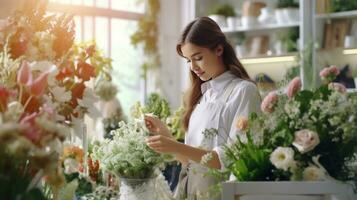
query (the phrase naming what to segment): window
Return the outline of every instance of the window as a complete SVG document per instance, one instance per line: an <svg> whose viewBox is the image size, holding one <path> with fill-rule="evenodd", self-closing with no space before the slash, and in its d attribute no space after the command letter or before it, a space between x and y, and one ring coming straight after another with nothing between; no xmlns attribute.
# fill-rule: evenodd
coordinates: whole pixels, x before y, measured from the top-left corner
<svg viewBox="0 0 357 200"><path fill-rule="evenodd" d="M74 20L76 25L76 41L81 41L96 40L98 46L105 54L113 59L113 82L118 86L119 92L117 96L123 107L124 113L129 114L130 108L136 101L140 101L142 96L140 64L139 53L130 43L130 36L137 28L137 23L144 11L144 3L139 4L134 0L50 0L49 10L52 12L65 12L75 14Z"/></svg>

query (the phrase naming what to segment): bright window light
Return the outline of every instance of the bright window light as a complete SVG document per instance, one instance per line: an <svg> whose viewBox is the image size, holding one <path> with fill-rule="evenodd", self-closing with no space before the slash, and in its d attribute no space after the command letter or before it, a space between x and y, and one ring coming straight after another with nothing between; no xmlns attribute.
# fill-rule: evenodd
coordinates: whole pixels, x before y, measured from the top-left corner
<svg viewBox="0 0 357 200"><path fill-rule="evenodd" d="M357 54L357 49L345 49L344 51L343 49L343 54L347 55L352 54Z"/></svg>
<svg viewBox="0 0 357 200"><path fill-rule="evenodd" d="M267 63L284 62L292 62L296 61L296 56L281 56L279 57L275 57L257 58L250 58L242 59L240 60L242 64L254 64Z"/></svg>

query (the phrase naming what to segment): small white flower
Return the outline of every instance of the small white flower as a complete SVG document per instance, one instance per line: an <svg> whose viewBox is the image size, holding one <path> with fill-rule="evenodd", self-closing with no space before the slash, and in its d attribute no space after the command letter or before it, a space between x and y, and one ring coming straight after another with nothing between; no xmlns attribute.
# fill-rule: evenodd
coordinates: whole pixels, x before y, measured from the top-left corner
<svg viewBox="0 0 357 200"><path fill-rule="evenodd" d="M270 156L270 160L271 162L276 168L285 170L286 171L290 168L295 166L294 155L294 151L292 148L286 147L279 147L275 149Z"/></svg>
<svg viewBox="0 0 357 200"><path fill-rule="evenodd" d="M305 129L295 132L295 139L293 143L293 147L294 145L298 150L302 154L312 150L320 143L319 137L317 133L307 129Z"/></svg>
<svg viewBox="0 0 357 200"><path fill-rule="evenodd" d="M15 101L10 103L9 103L7 107L7 111L4 113L4 117L6 120L7 121L17 121L19 119L21 115L24 111L24 109L21 103L17 101Z"/></svg>
<svg viewBox="0 0 357 200"><path fill-rule="evenodd" d="M101 116L101 115L100 111L96 108L95 103L99 100L92 89L87 87L84 91L83 97L82 99L78 99L78 104L82 107L86 108L87 110L88 115L93 119L95 119Z"/></svg>
<svg viewBox="0 0 357 200"><path fill-rule="evenodd" d="M209 161L211 161L213 157L213 156L212 152L208 152L210 153L206 153L206 154L202 156L200 163L200 164L205 165L207 165Z"/></svg>
<svg viewBox="0 0 357 200"><path fill-rule="evenodd" d="M65 91L67 90L63 87L59 87L57 86L53 88L52 87L51 91L56 101L61 102L67 102L72 99L71 92L69 91Z"/></svg>
<svg viewBox="0 0 357 200"><path fill-rule="evenodd" d="M308 181L319 181L326 180L326 175L324 171L318 167L312 165L304 169L303 174L303 180Z"/></svg>
<svg viewBox="0 0 357 200"><path fill-rule="evenodd" d="M68 158L64 160L64 173L66 174L70 174L78 172L79 167L79 163L74 159L72 158Z"/></svg>

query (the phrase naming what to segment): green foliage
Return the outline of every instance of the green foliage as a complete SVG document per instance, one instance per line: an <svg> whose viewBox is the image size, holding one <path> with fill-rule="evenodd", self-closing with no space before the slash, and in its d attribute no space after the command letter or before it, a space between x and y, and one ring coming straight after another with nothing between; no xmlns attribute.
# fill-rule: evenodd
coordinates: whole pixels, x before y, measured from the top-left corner
<svg viewBox="0 0 357 200"><path fill-rule="evenodd" d="M234 174L238 181L251 181L266 180L270 180L271 175L270 174L273 167L269 160L269 156L272 150L254 144L253 140L250 136L250 134L247 134L248 139L247 143L242 142L238 136L237 141L231 148L226 148L226 155L229 160L233 162L227 168Z"/></svg>
<svg viewBox="0 0 357 200"><path fill-rule="evenodd" d="M278 0L277 7L278 8L294 8L299 7L299 3L297 1L293 0Z"/></svg>
<svg viewBox="0 0 357 200"><path fill-rule="evenodd" d="M85 178L87 177L79 176L81 175L77 172L75 173L69 174L65 174L66 182L73 186L74 188L75 182L72 181L76 181L77 183L77 187L75 191L75 194L78 196L82 196L86 194L90 193L93 191L93 187L90 181ZM70 189L65 187L64 190L68 190ZM68 185L67 187L69 187Z"/></svg>
<svg viewBox="0 0 357 200"><path fill-rule="evenodd" d="M31 200L45 200L47 199L39 188L32 188L28 190L28 187L34 175L27 169L28 165L24 162L22 162L11 157L1 150L0 151L0 195L2 199L6 199Z"/></svg>
<svg viewBox="0 0 357 200"><path fill-rule="evenodd" d="M179 107L174 113L174 114L167 119L167 124L173 136L178 140L184 140L184 136L185 132L182 126L182 116L184 112L184 111L183 107Z"/></svg>
<svg viewBox="0 0 357 200"><path fill-rule="evenodd" d="M236 16L236 14L234 10L234 7L232 5L228 4L219 4L221 5L217 5L210 10L209 14L214 15L221 15L226 17L235 16Z"/></svg>
<svg viewBox="0 0 357 200"><path fill-rule="evenodd" d="M155 69L159 67L161 63L160 62L160 57L158 53L158 38L159 34L158 23L158 16L160 9L160 0L147 0L147 11L143 17L139 20L138 25L138 29L131 37L131 42L136 48L139 44L143 44L144 52L147 57L146 61L142 65L143 72L143 76L146 80L147 71L151 69Z"/></svg>
<svg viewBox="0 0 357 200"><path fill-rule="evenodd" d="M299 37L299 28L297 27L293 28L290 28L288 32L282 39L283 44L287 52L296 52L298 50L297 47L297 41Z"/></svg>
<svg viewBox="0 0 357 200"><path fill-rule="evenodd" d="M167 100L161 97L160 96L159 94L155 93L151 93L148 98L143 109L143 113L150 113L156 116L160 119L165 119L171 115L169 104Z"/></svg>
<svg viewBox="0 0 357 200"><path fill-rule="evenodd" d="M339 12L355 10L357 9L357 1L353 0L331 0L331 4L330 11L333 12Z"/></svg>

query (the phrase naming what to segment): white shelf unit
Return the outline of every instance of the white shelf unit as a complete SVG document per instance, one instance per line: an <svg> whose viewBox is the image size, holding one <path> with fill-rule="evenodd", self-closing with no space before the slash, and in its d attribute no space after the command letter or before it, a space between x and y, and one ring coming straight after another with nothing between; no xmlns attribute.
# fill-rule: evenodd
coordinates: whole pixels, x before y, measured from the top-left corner
<svg viewBox="0 0 357 200"><path fill-rule="evenodd" d="M234 29L224 28L222 28L222 30L223 32L228 34L231 33L243 32L258 31L266 31L278 29L282 29L294 27L298 27L300 26L300 22L294 22L296 23L286 24L275 24L259 25L252 27L238 27Z"/></svg>
<svg viewBox="0 0 357 200"><path fill-rule="evenodd" d="M347 18L357 18L357 11L355 10L351 11L339 12L332 13L320 14L315 15L315 18L318 19L330 19Z"/></svg>

